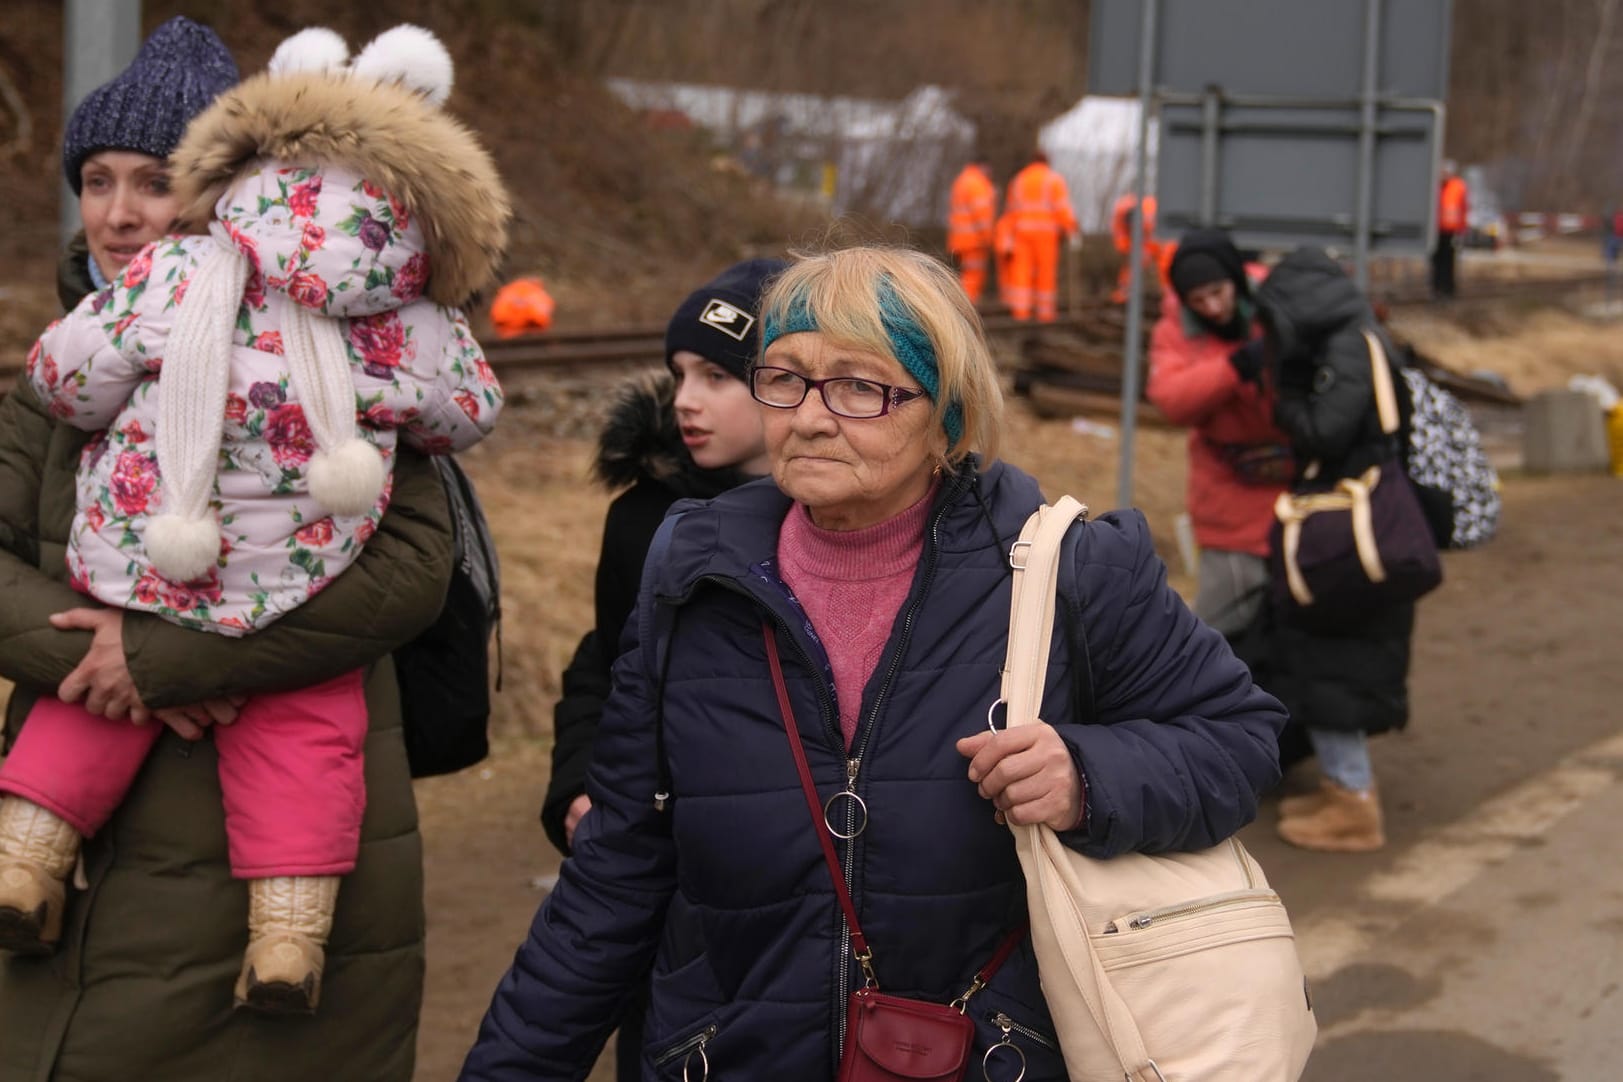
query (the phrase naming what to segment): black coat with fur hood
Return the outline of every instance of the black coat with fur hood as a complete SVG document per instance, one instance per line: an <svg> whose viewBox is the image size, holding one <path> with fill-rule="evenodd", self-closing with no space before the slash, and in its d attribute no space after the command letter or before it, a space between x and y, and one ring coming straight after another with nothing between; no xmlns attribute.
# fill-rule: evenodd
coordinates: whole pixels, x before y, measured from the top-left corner
<svg viewBox="0 0 1623 1082"><path fill-rule="evenodd" d="M596 627L584 636L563 676L563 696L555 709L555 740L552 775L540 817L547 833L560 852L569 853L563 825L570 803L584 792L592 742L610 686L610 673L621 631L634 606L644 562L655 532L670 506L681 498L711 498L750 479L735 469L706 470L696 465L682 442L674 407L675 384L669 372L624 384L601 435L593 473L609 489L625 489L609 506L596 575Z"/></svg>

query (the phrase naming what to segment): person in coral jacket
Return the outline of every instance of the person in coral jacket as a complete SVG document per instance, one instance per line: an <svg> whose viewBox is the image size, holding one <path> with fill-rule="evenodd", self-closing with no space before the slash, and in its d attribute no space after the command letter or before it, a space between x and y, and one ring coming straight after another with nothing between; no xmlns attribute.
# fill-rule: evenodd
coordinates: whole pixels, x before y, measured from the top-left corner
<svg viewBox="0 0 1623 1082"><path fill-rule="evenodd" d="M1047 155L1038 150L1031 163L1017 173L1008 186L1005 209L1012 225L1015 245L1007 298L1013 314L1017 320L1030 320L1034 310L1037 322L1052 322L1057 318L1059 246L1061 236L1067 237L1073 252L1081 249L1081 235L1063 177L1048 164Z"/></svg>
<svg viewBox="0 0 1623 1082"><path fill-rule="evenodd" d="M989 161L985 154L978 154L961 171L951 186L947 238L947 247L959 272L960 281L971 301L978 304L985 287L988 267L993 245L997 194L989 174Z"/></svg>
<svg viewBox="0 0 1623 1082"><path fill-rule="evenodd" d="M1243 659L1254 662L1256 653L1242 641L1262 617L1269 580L1267 554L1275 500L1292 475L1287 439L1273 422L1273 396L1263 377L1264 357L1252 289L1266 274L1260 266L1247 266L1226 232L1203 229L1184 236L1169 268L1174 290L1163 299L1163 312L1152 334L1147 397L1175 424L1189 428L1188 509L1200 548L1199 587L1194 612L1230 639Z"/></svg>

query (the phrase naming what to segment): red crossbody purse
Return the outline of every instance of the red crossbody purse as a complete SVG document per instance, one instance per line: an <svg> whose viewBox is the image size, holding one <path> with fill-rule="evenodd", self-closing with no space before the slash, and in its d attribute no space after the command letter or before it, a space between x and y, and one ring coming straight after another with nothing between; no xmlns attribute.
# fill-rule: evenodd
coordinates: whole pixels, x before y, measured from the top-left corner
<svg viewBox="0 0 1623 1082"><path fill-rule="evenodd" d="M864 973L866 983L849 997L847 1036L836 1082L960 1082L967 1074L975 1025L967 1015L968 1001L985 986L1028 931L1025 923L1005 938L991 960L974 977L969 987L949 1006L881 993L873 965L873 953L863 934L831 840L824 826L822 810L786 689L773 628L763 622L766 651L781 712L814 827L850 933L852 954Z"/></svg>

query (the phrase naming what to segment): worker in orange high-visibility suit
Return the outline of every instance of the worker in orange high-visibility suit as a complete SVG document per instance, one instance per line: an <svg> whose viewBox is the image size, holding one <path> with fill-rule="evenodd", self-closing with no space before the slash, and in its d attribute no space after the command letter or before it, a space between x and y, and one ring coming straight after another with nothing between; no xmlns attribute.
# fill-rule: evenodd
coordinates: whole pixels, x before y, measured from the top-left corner
<svg viewBox="0 0 1623 1082"><path fill-rule="evenodd" d="M1057 287L1060 237L1067 236L1073 250L1080 250L1081 236L1063 178L1049 166L1046 155L1038 151L1031 162L1015 176L1008 186L1005 206L1014 234L1014 253L1007 299L1015 319L1029 320L1034 310L1038 322L1052 322L1057 316Z"/></svg>
<svg viewBox="0 0 1623 1082"><path fill-rule="evenodd" d="M1456 292L1455 273L1456 248L1462 241L1468 226L1468 195L1466 182L1458 173L1455 163L1446 160L1443 164L1444 178L1439 192L1437 241L1432 260L1432 291L1435 298L1452 298Z"/></svg>
<svg viewBox="0 0 1623 1082"><path fill-rule="evenodd" d="M960 173L951 185L947 237L947 247L958 269L961 283L971 302L978 302L984 290L993 246L996 208L996 190L989 176L989 160L983 155L977 155Z"/></svg>
<svg viewBox="0 0 1623 1082"><path fill-rule="evenodd" d="M1130 284L1131 264L1127 257L1131 251L1132 229L1132 215L1136 206L1136 195L1128 192L1117 199L1112 212L1112 234L1114 247L1124 258L1118 277L1118 284L1111 297L1118 303L1126 303ZM1145 212L1143 240L1143 258L1146 269L1154 268L1163 294L1170 289L1169 275L1171 259L1176 250L1176 244L1159 242L1154 235L1157 207L1154 195L1146 195L1144 203Z"/></svg>

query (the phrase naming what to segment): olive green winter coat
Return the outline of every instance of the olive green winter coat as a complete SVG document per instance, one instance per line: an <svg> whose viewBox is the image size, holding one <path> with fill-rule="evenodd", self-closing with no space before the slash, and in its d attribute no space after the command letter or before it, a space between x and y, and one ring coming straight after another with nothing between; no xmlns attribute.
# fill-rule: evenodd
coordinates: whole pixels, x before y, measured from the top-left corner
<svg viewBox="0 0 1623 1082"><path fill-rule="evenodd" d="M434 620L443 599L452 563L448 508L431 465L417 455L399 455L391 507L357 562L318 596L258 634L240 640L183 629L148 614L124 614L126 660L143 701L150 706L178 705L229 694L308 685L354 668L368 666L367 804L358 865L341 886L320 1009L312 1018L277 1019L232 1010L232 989L247 937L245 884L230 877L213 743L190 744L165 732L116 816L83 850L88 890L70 890L63 944L51 958L0 960L0 1082L248 1082L277 1079L409 1082L424 972L421 850L389 651ZM37 689L54 687L83 656L90 635L50 629L48 614L91 603L65 584L64 544L74 509L74 467L89 435L51 421L24 381L0 402L0 674L19 684L7 713L7 732L14 735Z"/></svg>

